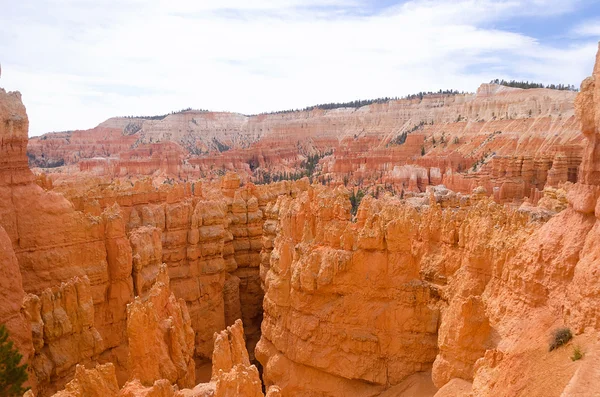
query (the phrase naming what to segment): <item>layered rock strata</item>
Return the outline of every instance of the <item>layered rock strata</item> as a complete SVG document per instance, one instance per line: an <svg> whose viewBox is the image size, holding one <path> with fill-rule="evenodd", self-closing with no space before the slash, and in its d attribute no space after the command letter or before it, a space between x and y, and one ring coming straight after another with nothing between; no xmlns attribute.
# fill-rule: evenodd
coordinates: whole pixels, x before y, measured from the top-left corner
<svg viewBox="0 0 600 397"><path fill-rule="evenodd" d="M127 359L123 348L125 341L125 304L134 297L131 282L131 251L120 216L111 209L97 215L86 214L76 211L71 203L57 193L44 190L34 182L34 176L28 168L26 154L28 121L19 93L7 93L1 89L0 97L0 225L6 231L19 267L24 292L38 296L28 300L27 311L34 328L34 346L36 350L32 368L38 379L38 387L49 392L62 385L73 373L78 362L91 359L121 363ZM18 276L14 273L12 289L19 285Z"/></svg>
<svg viewBox="0 0 600 397"><path fill-rule="evenodd" d="M467 193L482 183L492 195L494 187L501 190L494 197L502 202L532 197L535 191L567 181L575 182L582 152L583 138L577 127L573 109L574 92L543 89L524 90L484 83L476 94L446 95L427 95L421 98L391 101L357 108L322 109L253 116L225 113L188 111L170 115L160 120L113 118L92 130L50 134L31 140L29 154L32 166L70 165L78 170L99 175L118 176L165 173L183 179L213 176L236 170L255 181L265 182L304 172L324 183L350 181L359 185L388 184L396 190L425 191L425 186L443 183L454 190ZM306 165L314 160L317 155L318 165Z"/></svg>
<svg viewBox="0 0 600 397"><path fill-rule="evenodd" d="M430 191L430 197L416 197L403 201L390 197L380 200L367 197L363 200L355 222L351 221L348 193L343 187L333 190L314 187L296 199L281 197L267 212L277 211L279 222L268 269L264 269L266 290L261 338L256 353L263 366L266 385L278 385L285 395L344 395L353 389L353 395L373 396L400 383L413 374L433 370L433 379L460 377L471 378L474 363L494 341L481 297L486 285L518 250L525 240L539 225L529 213L507 210L478 195L460 196L443 189ZM265 255L270 248L270 241L265 238Z"/></svg>
<svg viewBox="0 0 600 397"><path fill-rule="evenodd" d="M257 368L250 364L247 350L245 346L243 325L239 319L230 327L215 335L215 348L213 354L212 378L210 382L192 385L188 388L181 388L161 376L169 372L161 373L161 368L165 369L182 358L180 349L165 349L165 343L176 343L173 337L162 340L155 340L156 344L143 346L140 342L149 342L152 337L168 330L175 335L191 334L188 317L188 325L176 319L186 311L183 301L176 302L171 294L168 310L175 310L175 317L164 318L164 307L158 307L154 304L167 302L156 302L160 295L169 294L165 271L158 282L152 287L154 293L144 303L137 299L130 307L131 312L135 313L128 318L128 333L132 342L131 357L142 361L132 373L132 378L119 390L113 363L98 365L93 369L86 369L81 365L77 365L74 378L66 385L65 389L55 393L53 397L215 397L259 397L264 396ZM155 321L148 321L143 327L138 328L141 314L147 319L147 315L162 319L162 323ZM181 367L183 377L189 381L193 378L194 368ZM35 397L34 393L28 392L24 397ZM188 353L193 352L193 346L189 345ZM165 330L164 321L170 322ZM140 334L140 329L146 333Z"/></svg>
<svg viewBox="0 0 600 397"><path fill-rule="evenodd" d="M156 282L145 298L138 297L128 305L127 329L129 349L129 358L130 376L140 381L143 385L150 386L157 380L164 379L183 388L195 386L195 364L193 359L194 349L194 332L191 326L191 320L185 302L181 298L179 302L171 292L169 286L169 279L165 264L160 269Z"/></svg>

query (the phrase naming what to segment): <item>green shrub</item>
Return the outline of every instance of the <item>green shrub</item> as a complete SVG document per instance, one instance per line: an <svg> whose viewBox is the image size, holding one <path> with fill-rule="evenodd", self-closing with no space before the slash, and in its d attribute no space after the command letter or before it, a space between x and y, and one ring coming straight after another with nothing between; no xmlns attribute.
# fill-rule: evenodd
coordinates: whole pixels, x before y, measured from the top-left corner
<svg viewBox="0 0 600 397"><path fill-rule="evenodd" d="M9 335L4 325L0 325L0 396L4 397L21 396L30 388L22 388L23 384L28 380L27 364L19 365L23 356L19 353L17 349L13 347L13 342L8 340Z"/></svg>
<svg viewBox="0 0 600 397"><path fill-rule="evenodd" d="M581 360L579 359L583 358L583 353L580 347L579 346L575 346L573 349L573 355L571 356L571 360L574 361Z"/></svg>
<svg viewBox="0 0 600 397"><path fill-rule="evenodd" d="M353 217L357 215L358 208L362 200L365 195L364 191L360 189L355 193L353 189L350 196L351 208L351 214Z"/></svg>
<svg viewBox="0 0 600 397"><path fill-rule="evenodd" d="M549 351L552 351L560 346L564 345L572 339L572 334L569 328L564 327L555 330L551 339L549 347Z"/></svg>

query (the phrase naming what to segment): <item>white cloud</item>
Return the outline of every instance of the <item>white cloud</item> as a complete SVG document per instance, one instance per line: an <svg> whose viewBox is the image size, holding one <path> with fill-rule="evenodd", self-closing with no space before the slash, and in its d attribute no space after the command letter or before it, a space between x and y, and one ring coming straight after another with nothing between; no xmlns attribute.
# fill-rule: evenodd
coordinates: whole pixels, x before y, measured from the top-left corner
<svg viewBox="0 0 600 397"><path fill-rule="evenodd" d="M600 40L600 19L593 19L591 20L587 20L575 27L572 31L573 35L584 37L594 37Z"/></svg>
<svg viewBox="0 0 600 397"><path fill-rule="evenodd" d="M30 134L37 135L46 131L90 128L109 117L117 115L157 114L188 107L249 113L301 107L317 103L409 94L414 92L447 88L473 91L481 83L497 77L524 78L546 82L577 83L590 72L596 44L579 41L561 49L549 47L526 35L489 27L518 13L529 15L544 15L570 12L575 3L556 0L415 0L378 12L365 12L370 2L355 0L239 0L203 1L130 0L126 1L42 0L33 2L12 2L8 13L0 14L0 50L3 66L2 87L21 90L30 118Z"/></svg>

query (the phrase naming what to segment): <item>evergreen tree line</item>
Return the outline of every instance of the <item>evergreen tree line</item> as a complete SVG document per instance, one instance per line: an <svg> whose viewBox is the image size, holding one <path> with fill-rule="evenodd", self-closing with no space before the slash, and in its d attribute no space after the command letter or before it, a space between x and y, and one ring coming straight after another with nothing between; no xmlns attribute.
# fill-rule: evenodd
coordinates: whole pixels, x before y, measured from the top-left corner
<svg viewBox="0 0 600 397"><path fill-rule="evenodd" d="M178 111L173 111L169 113L161 115L147 116L123 116L123 118L134 119L158 120L162 120L168 116L171 115L178 114L193 110L191 107L187 107L189 108L182 109ZM203 112L208 112L208 110L202 109L197 109L194 111Z"/></svg>
<svg viewBox="0 0 600 397"><path fill-rule="evenodd" d="M403 97L386 97L364 100L356 100L348 102L336 103L327 103L310 106L300 109L292 109L259 113L260 114L245 115L248 117L259 115L266 115L281 114L305 111L311 111L316 109L329 110L341 108L358 108L373 104L380 104L403 99L419 99L421 100L425 97L433 95L451 96L466 93L451 89L449 90L440 90L436 92L431 91L425 92L420 92L416 94L407 95Z"/></svg>
<svg viewBox="0 0 600 397"><path fill-rule="evenodd" d="M405 96L404 99L410 99L408 100L416 99L418 99L417 98L421 100L425 97L435 95L448 96L452 96L461 94L465 94L465 92L460 92L457 90L442 90L440 89L439 91L435 92L430 91L426 92L420 92L416 94L413 94Z"/></svg>
<svg viewBox="0 0 600 397"><path fill-rule="evenodd" d="M545 88L558 90L577 91L579 90L574 85L566 84L553 84L545 85L540 83L536 83L527 81L519 81L513 80L507 81L503 79L495 79L490 82L492 84L497 84L509 87L519 88L524 89Z"/></svg>
<svg viewBox="0 0 600 397"><path fill-rule="evenodd" d="M272 173L264 170L260 170L255 178L254 183L259 185L264 184L268 184L272 182L285 181L285 180L294 181L301 179L305 177L311 177L306 170L291 172Z"/></svg>

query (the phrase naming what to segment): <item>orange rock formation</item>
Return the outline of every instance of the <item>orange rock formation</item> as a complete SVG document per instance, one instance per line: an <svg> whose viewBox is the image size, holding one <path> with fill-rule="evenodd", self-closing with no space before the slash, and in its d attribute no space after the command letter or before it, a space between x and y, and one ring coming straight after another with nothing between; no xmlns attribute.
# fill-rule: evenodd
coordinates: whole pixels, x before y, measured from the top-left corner
<svg viewBox="0 0 600 397"><path fill-rule="evenodd" d="M405 202L389 197L382 200L364 198L354 224L351 220L348 192L341 188L335 190L319 187L308 191L296 199L281 197L273 206L279 213L278 231L265 280L266 289L262 338L257 348L257 356L263 365L266 385L278 385L285 395L307 394L346 395L351 389L355 395L374 396L386 389L400 384L413 374L432 370L435 384L444 385L436 379L470 378L474 364L490 344L490 327L484 311L481 295L494 272L516 253L521 244L539 225L529 214L505 209L484 198L455 196L451 207L442 210L449 191L437 198L432 189L430 198L414 198Z"/></svg>
<svg viewBox="0 0 600 397"><path fill-rule="evenodd" d="M31 165L44 167L67 164L66 173L75 169L98 175L116 176L166 174L182 179L213 175L234 170L256 181L266 181L300 172L308 173L323 183L350 181L359 185L380 184L396 190L424 191L426 186L444 183L448 188L467 193L481 184L500 202L531 198L546 186L557 187L559 183L577 180L577 169L581 160L583 139L574 116L574 92L543 89L525 90L484 83L476 94L434 95L365 106L359 109L345 108L247 116L237 114L190 111L173 114L159 120L114 118L91 130L48 134L31 140L28 151ZM305 166L311 155L321 158L316 170Z"/></svg>
<svg viewBox="0 0 600 397"><path fill-rule="evenodd" d="M169 280L164 264L160 270L156 283L152 287L146 298L137 297L128 307L127 331L129 342L129 354L131 369L130 380L119 390L114 365L110 363L87 370L81 365L77 365L74 378L64 388L52 397L192 397L227 397L240 396L257 397L264 396L257 368L250 364L248 353L245 346L244 333L241 320L237 320L234 325L215 335L211 382L195 385L195 370L192 359L194 338L185 302L181 299L177 301L169 288ZM28 397L32 397L33 393L29 392Z"/></svg>
<svg viewBox="0 0 600 397"><path fill-rule="evenodd" d="M600 51L592 78L584 80L580 94L547 90L519 90L484 84L476 94L394 101L356 109L319 110L248 117L224 113L186 112L159 120L111 119L92 131L61 133L32 140L28 161L43 166L67 163L56 172L34 175L27 167L27 116L19 94L0 92L0 318L31 368L29 396L263 396L258 360L267 396L554 396L587 395L600 388L597 372L600 343L598 272L600 216ZM257 185L266 172L289 172L313 167L313 185L306 179ZM575 338L565 346L548 352L548 339L557 327L569 327ZM351 200L361 187L370 190L355 213ZM583 359L571 361L575 345L583 352ZM74 180L73 169L85 170ZM406 131L406 142L395 139Z"/></svg>

